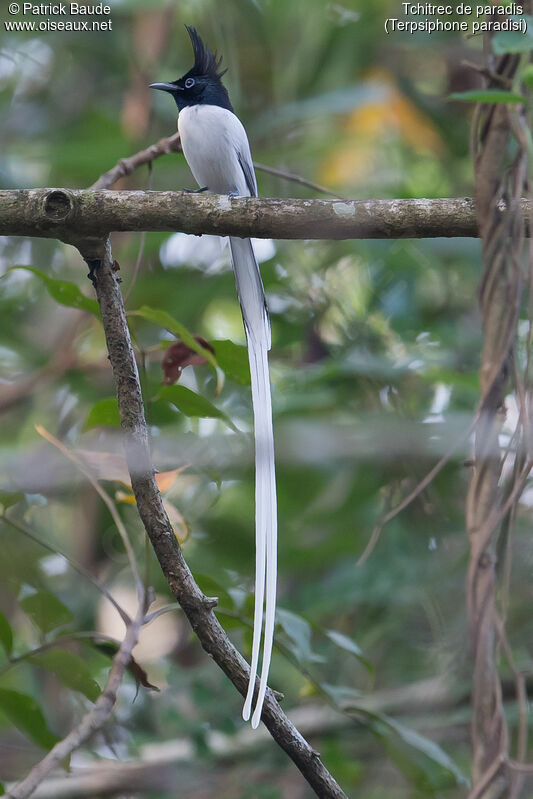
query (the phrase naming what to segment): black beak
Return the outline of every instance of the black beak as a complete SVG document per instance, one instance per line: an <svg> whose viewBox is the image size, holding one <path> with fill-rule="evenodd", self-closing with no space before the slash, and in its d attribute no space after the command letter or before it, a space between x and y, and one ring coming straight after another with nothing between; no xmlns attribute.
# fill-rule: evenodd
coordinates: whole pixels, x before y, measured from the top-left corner
<svg viewBox="0 0 533 799"><path fill-rule="evenodd" d="M173 83L151 83L150 88L164 91L173 93L173 92L182 90L182 88Z"/></svg>

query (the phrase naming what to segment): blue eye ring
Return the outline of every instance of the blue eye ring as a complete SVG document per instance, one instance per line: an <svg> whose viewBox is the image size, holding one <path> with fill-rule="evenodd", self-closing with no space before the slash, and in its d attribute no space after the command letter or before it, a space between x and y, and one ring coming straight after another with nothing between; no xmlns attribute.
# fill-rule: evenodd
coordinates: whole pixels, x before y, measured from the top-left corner
<svg viewBox="0 0 533 799"><path fill-rule="evenodd" d="M195 85L195 81L194 79L189 77L185 80L185 84L184 84L187 89L191 88Z"/></svg>

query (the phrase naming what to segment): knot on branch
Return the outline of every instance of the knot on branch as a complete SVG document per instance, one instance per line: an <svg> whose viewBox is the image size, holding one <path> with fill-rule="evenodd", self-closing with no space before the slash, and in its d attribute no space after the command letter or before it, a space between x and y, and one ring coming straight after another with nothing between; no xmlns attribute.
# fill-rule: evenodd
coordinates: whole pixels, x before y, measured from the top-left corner
<svg viewBox="0 0 533 799"><path fill-rule="evenodd" d="M135 168L135 165L131 158L122 158L118 161L117 168L117 178L127 176L133 172Z"/></svg>
<svg viewBox="0 0 533 799"><path fill-rule="evenodd" d="M202 604L205 610L209 611L213 609L218 605L219 599L218 597L208 597L204 595L202 599Z"/></svg>
<svg viewBox="0 0 533 799"><path fill-rule="evenodd" d="M75 208L75 204L73 196L66 189L54 189L45 194L43 202L43 211L48 221L58 223L65 223L74 214Z"/></svg>

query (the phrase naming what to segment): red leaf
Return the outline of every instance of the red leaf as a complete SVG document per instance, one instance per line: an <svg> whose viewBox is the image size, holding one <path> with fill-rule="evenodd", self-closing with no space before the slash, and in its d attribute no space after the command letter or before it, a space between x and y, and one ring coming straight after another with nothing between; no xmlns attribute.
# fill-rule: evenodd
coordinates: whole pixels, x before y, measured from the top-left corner
<svg viewBox="0 0 533 799"><path fill-rule="evenodd" d="M207 362L205 358L193 350L181 341L175 341L167 350L162 362L162 366L164 373L163 384L170 385L178 381L184 368L189 365L202 365ZM206 340L199 336L195 336L195 340L203 347L214 353L214 350Z"/></svg>

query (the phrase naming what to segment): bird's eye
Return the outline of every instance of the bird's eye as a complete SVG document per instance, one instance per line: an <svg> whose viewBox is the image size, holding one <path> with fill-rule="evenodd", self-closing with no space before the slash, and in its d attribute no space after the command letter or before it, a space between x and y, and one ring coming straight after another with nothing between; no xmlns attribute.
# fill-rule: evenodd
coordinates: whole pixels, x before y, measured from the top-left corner
<svg viewBox="0 0 533 799"><path fill-rule="evenodd" d="M190 89L188 88L192 88L195 84L195 80L192 78L187 78L185 81L185 88Z"/></svg>

